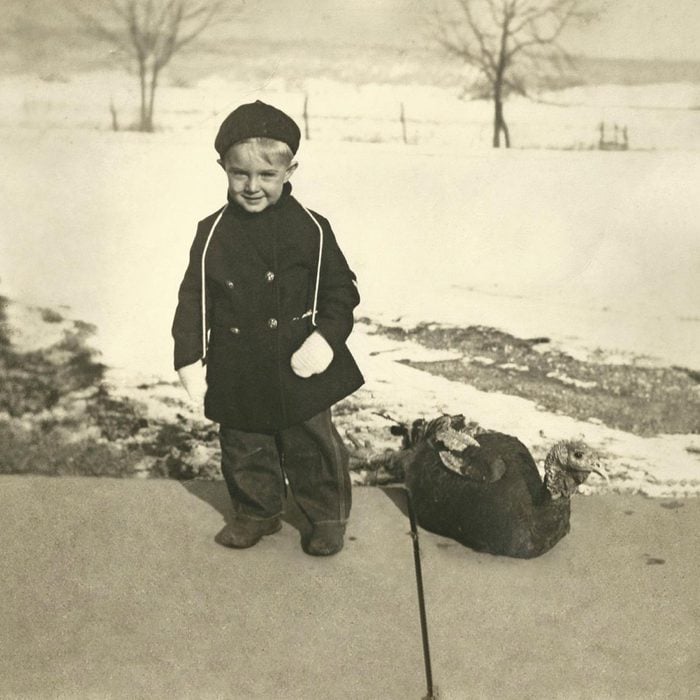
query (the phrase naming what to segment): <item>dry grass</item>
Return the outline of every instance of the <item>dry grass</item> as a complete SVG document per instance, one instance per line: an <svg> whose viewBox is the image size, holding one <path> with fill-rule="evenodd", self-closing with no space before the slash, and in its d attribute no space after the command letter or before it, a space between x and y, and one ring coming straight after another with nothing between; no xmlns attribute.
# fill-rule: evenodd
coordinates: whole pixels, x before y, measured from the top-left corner
<svg viewBox="0 0 700 700"><path fill-rule="evenodd" d="M434 362L406 362L412 366L427 372L472 385L481 390L514 395L534 401L548 411L563 414L581 420L596 419L607 426L627 431L641 436L700 433L700 388L697 372L679 367L652 367L633 364L608 364L604 362L582 361L555 349L547 349L548 338L522 339L496 329L479 326L460 328L423 324L409 330L393 327L380 326L378 332L399 340L410 340L434 349L448 349L462 353L462 359Z"/></svg>
<svg viewBox="0 0 700 700"><path fill-rule="evenodd" d="M193 425L182 415L177 423L153 420L142 402L112 394L104 382L106 367L98 361L96 351L90 347L89 340L95 329L79 321L67 321L58 313L45 309L37 309L37 322L47 324L65 323L63 337L57 342L32 351L21 351L12 344L13 329L8 327L7 299L0 297L0 374L3 378L0 389L0 473L19 473L121 477L137 476L178 478L211 477L218 473L217 461L204 459L195 451L202 443L211 447L216 444L216 432L208 426Z"/></svg>

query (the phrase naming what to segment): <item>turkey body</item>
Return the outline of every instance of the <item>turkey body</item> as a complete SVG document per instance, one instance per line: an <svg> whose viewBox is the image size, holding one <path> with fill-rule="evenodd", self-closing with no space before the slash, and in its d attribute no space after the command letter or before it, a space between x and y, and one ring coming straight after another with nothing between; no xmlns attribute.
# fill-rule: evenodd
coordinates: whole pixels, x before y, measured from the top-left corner
<svg viewBox="0 0 700 700"><path fill-rule="evenodd" d="M552 548L570 530L570 498L553 499L543 483L534 460L525 446L515 437L499 433L485 433L474 436L480 447L470 446L464 450L465 473L459 473L445 466L440 458L438 450L427 439L410 448L413 454L406 462L406 486L410 492L418 523L424 529L451 538L477 551L520 558L537 557Z"/></svg>

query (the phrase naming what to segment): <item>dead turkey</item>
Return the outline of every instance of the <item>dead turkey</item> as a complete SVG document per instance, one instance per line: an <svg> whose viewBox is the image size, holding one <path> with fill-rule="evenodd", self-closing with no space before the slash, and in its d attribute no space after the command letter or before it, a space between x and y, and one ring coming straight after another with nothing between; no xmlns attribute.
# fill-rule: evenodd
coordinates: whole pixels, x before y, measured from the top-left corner
<svg viewBox="0 0 700 700"><path fill-rule="evenodd" d="M579 441L560 441L549 452L545 460L545 478L541 478L534 460L525 446L515 437L497 432L483 432L473 437L466 431L464 416L442 416L432 421L416 420L410 430L404 426L392 428L392 432L403 436L403 449L400 455L407 487L411 495L418 523L425 529L454 539L475 550L520 558L537 557L550 549L570 531L570 497L593 471L605 478L598 468L595 456L585 444Z"/></svg>

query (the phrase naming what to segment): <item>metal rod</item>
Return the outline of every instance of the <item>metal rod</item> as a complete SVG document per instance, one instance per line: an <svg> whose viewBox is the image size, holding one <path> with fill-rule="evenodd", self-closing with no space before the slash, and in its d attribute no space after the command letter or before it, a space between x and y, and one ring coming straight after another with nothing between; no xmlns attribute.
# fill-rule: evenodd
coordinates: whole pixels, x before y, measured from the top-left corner
<svg viewBox="0 0 700 700"><path fill-rule="evenodd" d="M405 488L406 500L411 530L411 535L413 542L414 561L419 608L421 628L427 690L427 694L423 700L435 700L436 696L434 692L430 654L427 620L422 575L418 534L415 513L410 492L407 488Z"/></svg>

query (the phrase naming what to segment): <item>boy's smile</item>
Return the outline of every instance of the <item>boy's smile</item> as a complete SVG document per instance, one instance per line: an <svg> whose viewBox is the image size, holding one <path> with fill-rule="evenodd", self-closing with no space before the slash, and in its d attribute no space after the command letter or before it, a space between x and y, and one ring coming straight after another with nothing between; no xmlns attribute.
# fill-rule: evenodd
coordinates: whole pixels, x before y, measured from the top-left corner
<svg viewBox="0 0 700 700"><path fill-rule="evenodd" d="M272 153L259 144L248 142L240 142L232 146L220 163L227 175L229 192L234 202L249 213L259 213L278 202L282 193L284 184L289 180L298 165L278 153Z"/></svg>

